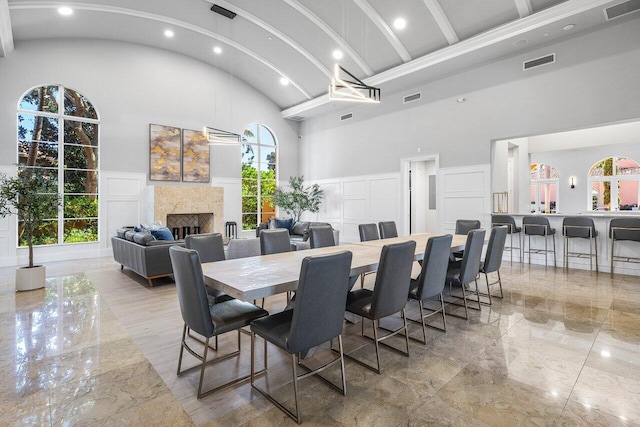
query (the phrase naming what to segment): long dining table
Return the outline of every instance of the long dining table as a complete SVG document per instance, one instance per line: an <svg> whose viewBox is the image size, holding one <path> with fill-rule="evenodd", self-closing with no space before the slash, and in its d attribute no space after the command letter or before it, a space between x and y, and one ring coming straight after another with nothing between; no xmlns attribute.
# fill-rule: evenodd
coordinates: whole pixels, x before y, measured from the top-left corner
<svg viewBox="0 0 640 427"><path fill-rule="evenodd" d="M210 286L240 300L250 301L290 291L295 291L300 272L302 261L306 256L325 255L343 251L349 251L353 253L350 275L353 280L363 273L376 270L378 265L383 246L389 244L404 242L411 240L416 241L415 261L423 260L427 239L443 234L426 233L409 236L346 244L336 246L237 259L207 263L203 263L202 267L205 283ZM463 248L467 237L463 235L454 235L451 248L457 250Z"/></svg>

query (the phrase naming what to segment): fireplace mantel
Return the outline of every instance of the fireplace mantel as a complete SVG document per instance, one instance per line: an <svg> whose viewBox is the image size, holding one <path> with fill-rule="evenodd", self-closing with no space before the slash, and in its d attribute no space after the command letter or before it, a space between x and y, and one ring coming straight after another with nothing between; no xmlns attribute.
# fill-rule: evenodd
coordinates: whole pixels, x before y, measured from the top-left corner
<svg viewBox="0 0 640 427"><path fill-rule="evenodd" d="M202 232L224 232L224 193L224 189L219 187L193 186L171 185L154 185L148 187L147 208L147 217L150 222L160 221L167 225L167 214L213 214L213 230L202 230Z"/></svg>

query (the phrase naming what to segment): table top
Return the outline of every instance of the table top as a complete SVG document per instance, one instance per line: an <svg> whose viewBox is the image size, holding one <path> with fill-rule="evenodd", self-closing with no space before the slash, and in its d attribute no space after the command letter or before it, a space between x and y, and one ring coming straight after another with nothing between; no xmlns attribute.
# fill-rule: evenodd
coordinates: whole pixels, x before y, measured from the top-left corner
<svg viewBox="0 0 640 427"><path fill-rule="evenodd" d="M301 267L302 261L306 256L324 255L344 251L351 251L353 255L350 276L354 277L365 272L376 271L383 245L412 240L416 241L416 260L422 259L428 238L442 234L428 233L424 234L328 247L261 256L235 259L202 264L205 283L210 286L238 299L245 301L250 301L296 289ZM452 249L459 249L466 242L466 236L453 235Z"/></svg>

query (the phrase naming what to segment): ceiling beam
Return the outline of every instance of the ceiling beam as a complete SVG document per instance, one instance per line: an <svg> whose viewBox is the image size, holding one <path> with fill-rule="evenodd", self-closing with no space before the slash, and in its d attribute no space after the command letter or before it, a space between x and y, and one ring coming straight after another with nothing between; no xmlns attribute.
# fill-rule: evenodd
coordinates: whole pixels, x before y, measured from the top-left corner
<svg viewBox="0 0 640 427"><path fill-rule="evenodd" d="M279 75L288 79L290 83L308 99L312 98L311 94L305 89L288 74L263 57L243 45L223 36L193 24L164 16L142 11L113 6L81 3L72 3L72 7L77 10L82 10L109 13L135 17L163 23L187 30L218 41L227 45L249 56L270 69ZM57 9L59 4L41 0L39 1L27 1L16 3L12 3L9 8L13 10L36 9Z"/></svg>
<svg viewBox="0 0 640 427"><path fill-rule="evenodd" d="M459 39L448 18L444 12L441 6L437 0L422 0L434 18L441 31L447 40L450 46L451 45L458 43Z"/></svg>
<svg viewBox="0 0 640 427"><path fill-rule="evenodd" d="M460 42L456 44L426 55L363 80L368 85L377 86L438 64L445 62L503 41L557 22L595 8L599 8L612 2L612 0L567 0L567 1L529 16L509 23ZM285 118L302 115L307 111L331 102L328 95L323 95L284 110L280 114Z"/></svg>
<svg viewBox="0 0 640 427"><path fill-rule="evenodd" d="M344 52L348 56L357 64L366 76L371 76L374 74L372 70L350 45L332 28L325 22L309 9L296 0L284 0L282 1L300 13L312 22L329 36Z"/></svg>
<svg viewBox="0 0 640 427"><path fill-rule="evenodd" d="M356 5L360 8L371 21L375 24L398 54L405 63L411 61L412 58L407 50L401 42L395 33L373 7L369 4L367 0L353 0Z"/></svg>
<svg viewBox="0 0 640 427"><path fill-rule="evenodd" d="M533 9L530 0L514 0L518 13L521 19L522 18L527 17L533 13Z"/></svg>
<svg viewBox="0 0 640 427"><path fill-rule="evenodd" d="M278 38L298 52L315 66L321 72L328 78L330 79L334 76L329 69L325 66L313 55L292 39L277 29L249 12L230 3L224 0L205 0L210 3L219 5L235 13L242 18L247 20Z"/></svg>
<svg viewBox="0 0 640 427"><path fill-rule="evenodd" d="M0 0L0 57L6 57L14 50L14 46L11 23L8 2L8 0Z"/></svg>

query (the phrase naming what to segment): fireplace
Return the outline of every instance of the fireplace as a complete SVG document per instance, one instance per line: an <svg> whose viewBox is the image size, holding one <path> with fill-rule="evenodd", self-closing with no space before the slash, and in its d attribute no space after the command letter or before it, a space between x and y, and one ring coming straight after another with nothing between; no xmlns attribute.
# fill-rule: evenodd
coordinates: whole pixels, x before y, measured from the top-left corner
<svg viewBox="0 0 640 427"><path fill-rule="evenodd" d="M192 234L210 233L214 232L214 213L193 213L191 214L167 214L166 226L172 231L175 239L184 239L185 235Z"/></svg>

